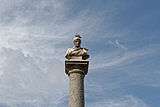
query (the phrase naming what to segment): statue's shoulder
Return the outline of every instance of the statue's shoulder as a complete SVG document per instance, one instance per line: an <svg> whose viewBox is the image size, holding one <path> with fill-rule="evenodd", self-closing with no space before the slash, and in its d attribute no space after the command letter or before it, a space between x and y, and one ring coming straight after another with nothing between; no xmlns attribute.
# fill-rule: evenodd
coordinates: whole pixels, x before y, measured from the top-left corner
<svg viewBox="0 0 160 107"><path fill-rule="evenodd" d="M89 50L87 48L83 48L83 51L87 52Z"/></svg>
<svg viewBox="0 0 160 107"><path fill-rule="evenodd" d="M71 48L68 48L67 52L68 51L73 51L75 49Z"/></svg>
<svg viewBox="0 0 160 107"><path fill-rule="evenodd" d="M66 53L69 53L73 51L73 48L68 48Z"/></svg>

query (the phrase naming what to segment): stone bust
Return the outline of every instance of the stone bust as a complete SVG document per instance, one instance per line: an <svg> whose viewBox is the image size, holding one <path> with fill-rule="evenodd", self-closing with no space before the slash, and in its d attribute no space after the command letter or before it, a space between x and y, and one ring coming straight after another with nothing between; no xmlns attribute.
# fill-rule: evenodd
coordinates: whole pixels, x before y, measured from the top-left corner
<svg viewBox="0 0 160 107"><path fill-rule="evenodd" d="M85 48L81 48L81 36L79 35L75 35L74 39L73 37L73 41L74 47L73 48L69 48L66 53L65 58L69 60L85 60L89 58L88 51L89 50Z"/></svg>

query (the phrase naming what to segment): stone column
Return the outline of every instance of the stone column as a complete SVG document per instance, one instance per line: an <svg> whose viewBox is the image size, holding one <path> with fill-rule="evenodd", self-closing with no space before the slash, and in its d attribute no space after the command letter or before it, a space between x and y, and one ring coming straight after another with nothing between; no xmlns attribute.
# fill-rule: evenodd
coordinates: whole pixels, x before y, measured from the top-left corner
<svg viewBox="0 0 160 107"><path fill-rule="evenodd" d="M65 71L68 76L69 76L69 81L70 79L69 84L69 107L85 107L84 89L84 78L88 71L88 67L89 61L65 61Z"/></svg>

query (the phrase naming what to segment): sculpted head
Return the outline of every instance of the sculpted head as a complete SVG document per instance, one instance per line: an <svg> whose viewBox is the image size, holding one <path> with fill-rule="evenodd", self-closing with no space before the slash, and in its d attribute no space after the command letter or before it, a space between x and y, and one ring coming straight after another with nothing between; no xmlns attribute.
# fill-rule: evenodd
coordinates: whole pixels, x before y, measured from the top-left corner
<svg viewBox="0 0 160 107"><path fill-rule="evenodd" d="M75 35L75 37L73 39L73 43L76 48L79 48L81 44L81 39L80 35Z"/></svg>

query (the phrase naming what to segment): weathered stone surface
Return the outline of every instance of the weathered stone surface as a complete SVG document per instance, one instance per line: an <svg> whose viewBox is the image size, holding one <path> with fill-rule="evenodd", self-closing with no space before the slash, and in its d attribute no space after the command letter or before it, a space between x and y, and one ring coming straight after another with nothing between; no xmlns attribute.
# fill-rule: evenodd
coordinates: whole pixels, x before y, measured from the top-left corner
<svg viewBox="0 0 160 107"><path fill-rule="evenodd" d="M88 51L89 50L85 48L81 48L81 39L80 35L75 35L75 37L73 39L74 47L73 48L69 48L66 52L65 58L68 60L85 60L89 58Z"/></svg>
<svg viewBox="0 0 160 107"><path fill-rule="evenodd" d="M69 71L73 70L74 69L79 69L83 72L80 72L86 75L88 73L88 69L89 61L84 60L82 61L70 61L66 60L65 63L65 72L68 76L69 75Z"/></svg>
<svg viewBox="0 0 160 107"><path fill-rule="evenodd" d="M69 107L85 107L84 90L84 78L86 74L87 76L88 70L89 61L86 60L89 58L88 51L88 49L80 47L81 41L80 37L81 36L77 35L73 38L73 42L75 46L73 48L69 48L66 53L65 58L66 58L65 65L65 72L69 77L70 81L69 86Z"/></svg>
<svg viewBox="0 0 160 107"><path fill-rule="evenodd" d="M84 77L85 75L81 72L84 72L78 69L74 69L69 72L73 72L69 75L70 82L69 87L69 107L83 107L85 106L84 95Z"/></svg>
<svg viewBox="0 0 160 107"><path fill-rule="evenodd" d="M69 87L69 107L83 107L85 106L84 93L84 78L88 71L88 69L89 61L67 61L69 60L65 61L65 71L67 75L68 75L70 80Z"/></svg>

